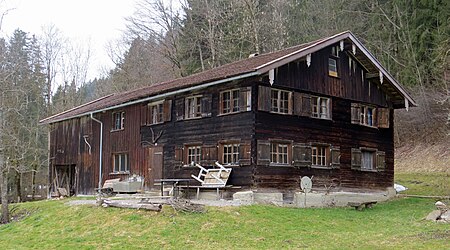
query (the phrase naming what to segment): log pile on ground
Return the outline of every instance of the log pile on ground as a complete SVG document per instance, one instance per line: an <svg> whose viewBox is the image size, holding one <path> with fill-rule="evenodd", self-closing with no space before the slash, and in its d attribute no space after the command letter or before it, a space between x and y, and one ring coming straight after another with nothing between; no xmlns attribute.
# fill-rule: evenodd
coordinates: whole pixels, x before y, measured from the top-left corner
<svg viewBox="0 0 450 250"><path fill-rule="evenodd" d="M143 199L138 202L134 200L118 200L100 199L101 206L105 207L112 207L133 209L155 211L160 212L162 208L162 205L170 205L174 210L178 212L189 213L204 213L206 210L204 205L191 203L189 200L183 199L170 199L162 201L159 201L156 203L148 199Z"/></svg>
<svg viewBox="0 0 450 250"><path fill-rule="evenodd" d="M144 203L137 203L120 200L114 200L116 201L104 199L102 205L104 207L108 207L127 208L131 209L144 210L155 211L160 212L162 208L162 204Z"/></svg>
<svg viewBox="0 0 450 250"><path fill-rule="evenodd" d="M432 211L425 219L439 222L450 223L450 211L447 205L444 203L440 201L439 201L435 203L437 210Z"/></svg>

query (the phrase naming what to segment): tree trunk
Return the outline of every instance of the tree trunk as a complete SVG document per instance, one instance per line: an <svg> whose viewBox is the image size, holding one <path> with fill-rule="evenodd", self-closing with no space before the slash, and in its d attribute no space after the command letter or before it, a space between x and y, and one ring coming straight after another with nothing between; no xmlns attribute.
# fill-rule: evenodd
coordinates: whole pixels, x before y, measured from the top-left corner
<svg viewBox="0 0 450 250"><path fill-rule="evenodd" d="M0 178L1 198L1 204L2 204L0 224L4 224L9 223L9 210L8 203L7 190L8 192L7 183L7 171L4 171L6 166L2 166L6 163L3 162L2 155L0 155Z"/></svg>

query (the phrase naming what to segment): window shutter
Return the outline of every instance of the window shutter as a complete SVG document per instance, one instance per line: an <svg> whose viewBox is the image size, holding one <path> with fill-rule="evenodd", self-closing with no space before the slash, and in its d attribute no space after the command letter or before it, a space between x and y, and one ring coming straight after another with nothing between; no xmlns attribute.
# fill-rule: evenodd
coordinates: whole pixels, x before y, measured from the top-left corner
<svg viewBox="0 0 450 250"><path fill-rule="evenodd" d="M340 166L340 156L341 158L340 151L340 147L334 146L333 145L330 149L331 161L330 161L332 169L333 168L339 168Z"/></svg>
<svg viewBox="0 0 450 250"><path fill-rule="evenodd" d="M223 164L224 160L223 158L224 150L223 143L219 143L218 146L218 158L217 156L219 163Z"/></svg>
<svg viewBox="0 0 450 250"><path fill-rule="evenodd" d="M293 96L294 106L294 110L293 110L295 115L301 115L302 111L302 93L296 92L294 92L294 98Z"/></svg>
<svg viewBox="0 0 450 250"><path fill-rule="evenodd" d="M239 101L239 111L251 111L251 87L247 87L245 88L241 88L239 94L240 92Z"/></svg>
<svg viewBox="0 0 450 250"><path fill-rule="evenodd" d="M333 111L332 113L333 109L333 104L331 96L328 100L327 105L328 103L328 115L329 119L332 119Z"/></svg>
<svg viewBox="0 0 450 250"><path fill-rule="evenodd" d="M295 100L294 101L295 108L294 112L296 115L303 116L311 116L311 98L309 94L303 93L297 93L298 92L294 93L294 95Z"/></svg>
<svg viewBox="0 0 450 250"><path fill-rule="evenodd" d="M172 104L172 100L165 100L163 106L163 118L164 122L172 121L171 120L171 116Z"/></svg>
<svg viewBox="0 0 450 250"><path fill-rule="evenodd" d="M175 153L174 158L174 162L175 166L179 166L183 165L184 162L183 161L184 157L183 159L183 147L179 146L175 146L174 155Z"/></svg>
<svg viewBox="0 0 450 250"><path fill-rule="evenodd" d="M352 162L351 160L352 165L352 169L360 170L361 168L361 158L362 154L360 149L354 148L353 147L351 152L352 154Z"/></svg>
<svg viewBox="0 0 450 250"><path fill-rule="evenodd" d="M141 121L141 126L143 126L147 124L147 117L148 111L149 109L147 104L144 104L141 108L141 113L140 117Z"/></svg>
<svg viewBox="0 0 450 250"><path fill-rule="evenodd" d="M294 143L293 148L293 165L297 167L310 167L312 163L311 154L311 146L306 144L300 143Z"/></svg>
<svg viewBox="0 0 450 250"><path fill-rule="evenodd" d="M271 88L263 86L259 86L258 97L258 110L263 111L270 111L271 105L271 99L270 101L271 95Z"/></svg>
<svg viewBox="0 0 450 250"><path fill-rule="evenodd" d="M258 140L257 145L258 156L257 163L259 165L269 165L270 161L270 142L265 140Z"/></svg>
<svg viewBox="0 0 450 250"><path fill-rule="evenodd" d="M376 157L377 155L376 162L376 167L378 171L384 171L385 169L386 164L385 161L385 152L383 151L377 151Z"/></svg>
<svg viewBox="0 0 450 250"><path fill-rule="evenodd" d="M377 123L379 128L389 128L390 124L389 122L390 110L389 108L377 108Z"/></svg>
<svg viewBox="0 0 450 250"><path fill-rule="evenodd" d="M185 111L184 107L185 105L184 98L180 98L175 100L176 115L176 119L177 121L185 119L184 118Z"/></svg>
<svg viewBox="0 0 450 250"><path fill-rule="evenodd" d="M211 117L212 115L211 111L212 109L212 94L207 94L202 97L201 98L201 117Z"/></svg>
<svg viewBox="0 0 450 250"><path fill-rule="evenodd" d="M217 145L202 145L201 150L201 165L205 166L213 166L216 161L218 160L217 153Z"/></svg>
<svg viewBox="0 0 450 250"><path fill-rule="evenodd" d="M351 123L356 124L360 124L360 115L361 117L360 109L360 105L355 103L352 103L351 106Z"/></svg>
<svg viewBox="0 0 450 250"><path fill-rule="evenodd" d="M239 165L244 166L251 165L251 143L249 142L241 142L239 148Z"/></svg>
<svg viewBox="0 0 450 250"><path fill-rule="evenodd" d="M288 99L288 112L289 114L293 114L293 92L289 92Z"/></svg>
<svg viewBox="0 0 450 250"><path fill-rule="evenodd" d="M146 122L148 123L146 124L152 124L153 114L153 108L152 110L151 106L147 105L148 112L146 113L148 114Z"/></svg>

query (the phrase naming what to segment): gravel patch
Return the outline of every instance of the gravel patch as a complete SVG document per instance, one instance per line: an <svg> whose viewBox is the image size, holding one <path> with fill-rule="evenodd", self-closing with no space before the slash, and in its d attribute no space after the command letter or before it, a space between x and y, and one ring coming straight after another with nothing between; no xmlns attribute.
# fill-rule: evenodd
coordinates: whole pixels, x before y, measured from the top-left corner
<svg viewBox="0 0 450 250"><path fill-rule="evenodd" d="M96 200L72 200L65 203L65 204L70 206L87 205L96 205Z"/></svg>

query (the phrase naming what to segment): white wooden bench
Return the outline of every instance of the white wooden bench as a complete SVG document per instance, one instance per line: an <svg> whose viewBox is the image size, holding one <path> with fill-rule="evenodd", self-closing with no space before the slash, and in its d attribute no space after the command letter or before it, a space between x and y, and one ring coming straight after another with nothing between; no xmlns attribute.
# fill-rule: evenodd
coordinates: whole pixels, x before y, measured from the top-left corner
<svg viewBox="0 0 450 250"><path fill-rule="evenodd" d="M200 189L216 189L217 195L218 200L219 198L219 189L225 187L231 173L232 168L226 168L218 162L215 162L215 165L219 168L207 169L198 164L194 165L200 169L198 176L192 175L190 176L202 184L199 186L190 186L197 189L196 197L199 198Z"/></svg>

